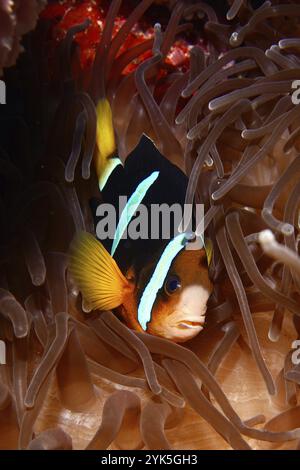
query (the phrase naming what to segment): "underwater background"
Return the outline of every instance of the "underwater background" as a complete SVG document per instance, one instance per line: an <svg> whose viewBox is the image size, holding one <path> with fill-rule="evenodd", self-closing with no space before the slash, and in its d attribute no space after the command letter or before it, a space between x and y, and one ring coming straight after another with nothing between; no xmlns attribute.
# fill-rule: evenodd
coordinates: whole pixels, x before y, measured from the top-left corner
<svg viewBox="0 0 300 470"><path fill-rule="evenodd" d="M7 1L0 1L0 68L6 88L6 104L0 106L0 282L0 341L6 357L0 367L0 449L299 449L300 413L299 404L300 365L294 362L295 342L300 336L299 183L300 107L292 102L293 83L300 78L300 5L295 1L123 1ZM208 272L213 287L203 330L193 339L182 344L130 328L112 311L90 310L68 268L69 245L80 231L95 232L90 200L101 197L93 161L97 146L97 100L104 95L110 104L119 157L124 162L146 133L162 155L188 177L186 201L205 204L205 235L212 241L213 253ZM271 230L274 238L260 236L265 229Z"/></svg>

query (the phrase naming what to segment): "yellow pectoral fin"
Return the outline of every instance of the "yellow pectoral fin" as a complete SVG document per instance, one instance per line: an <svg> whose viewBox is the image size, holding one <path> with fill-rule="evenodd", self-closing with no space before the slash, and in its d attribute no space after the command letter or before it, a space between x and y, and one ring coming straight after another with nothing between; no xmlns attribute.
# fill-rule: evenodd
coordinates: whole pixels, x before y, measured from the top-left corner
<svg viewBox="0 0 300 470"><path fill-rule="evenodd" d="M109 310L120 306L123 302L124 295L130 286L126 278L124 277L115 261L100 242L94 238L91 234L83 232L76 237L72 244L70 255L70 270L82 293L84 298L93 309Z"/></svg>
<svg viewBox="0 0 300 470"><path fill-rule="evenodd" d="M211 241L208 237L205 241L205 246L206 254L208 263L208 267L210 264L212 259L213 253L213 246Z"/></svg>

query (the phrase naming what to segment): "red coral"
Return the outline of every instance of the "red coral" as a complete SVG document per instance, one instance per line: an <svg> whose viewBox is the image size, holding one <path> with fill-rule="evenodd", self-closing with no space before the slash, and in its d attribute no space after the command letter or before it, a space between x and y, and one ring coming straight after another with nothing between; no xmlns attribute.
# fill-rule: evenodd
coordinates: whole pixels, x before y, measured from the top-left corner
<svg viewBox="0 0 300 470"><path fill-rule="evenodd" d="M91 1L90 0L80 1L65 0L62 2L56 2L48 5L41 15L41 18L53 21L52 38L55 43L59 43L63 39L70 28L81 23L88 18L92 23L84 32L78 33L75 37L76 44L79 44L81 53L81 67L84 69L92 64L94 60L97 47L100 42L104 24L106 12L101 5L101 0ZM188 68L189 62L189 53L190 45L185 40L179 39L172 47L166 59L166 63L173 67L183 69ZM119 55L130 48L152 37L153 37L153 26L142 26L137 23L128 36L118 54ZM130 64L123 72L123 75L131 72L144 60L149 57L149 52L142 54L139 59ZM117 33L126 20L125 16L119 15L115 22L114 31L113 36Z"/></svg>

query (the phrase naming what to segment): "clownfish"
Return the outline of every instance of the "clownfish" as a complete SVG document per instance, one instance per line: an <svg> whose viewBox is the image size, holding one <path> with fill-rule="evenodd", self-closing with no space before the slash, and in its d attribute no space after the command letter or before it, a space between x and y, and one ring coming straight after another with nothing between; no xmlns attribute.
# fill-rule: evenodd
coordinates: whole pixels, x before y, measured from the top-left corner
<svg viewBox="0 0 300 470"><path fill-rule="evenodd" d="M102 99L97 106L97 126L95 163L102 199L91 201L97 236L85 232L77 235L71 245L70 254L70 270L86 302L92 310L113 310L132 329L163 337L175 342L184 342L196 336L204 327L207 302L212 290L212 285L207 271L212 252L210 244L198 249L187 249L189 238L186 233L177 233L171 228L167 238L162 237L160 228L156 237L130 237L130 224L137 224L136 215L141 205L147 209L143 224L152 229L151 208L155 205L179 206L183 207L188 180L185 174L162 155L149 137L143 135L136 147L127 158L124 165L118 157L112 120L111 108L107 100ZM97 209L104 203L118 208L119 196L126 197L127 202L119 217L113 239L104 239L99 236L99 215Z"/></svg>

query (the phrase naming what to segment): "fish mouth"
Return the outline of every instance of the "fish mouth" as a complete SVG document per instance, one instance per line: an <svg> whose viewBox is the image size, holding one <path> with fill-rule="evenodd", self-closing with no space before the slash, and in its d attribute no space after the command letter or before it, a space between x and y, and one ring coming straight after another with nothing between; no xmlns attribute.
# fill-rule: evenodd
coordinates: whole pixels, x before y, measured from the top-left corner
<svg viewBox="0 0 300 470"><path fill-rule="evenodd" d="M205 320L204 318L199 321L197 321L183 320L177 323L177 326L181 329L198 329L202 330L204 325Z"/></svg>
<svg viewBox="0 0 300 470"><path fill-rule="evenodd" d="M191 312L187 310L175 310L172 315L172 327L179 329L183 332L183 330L192 330L200 332L204 327L206 316L204 312L201 312L201 314L195 314Z"/></svg>

